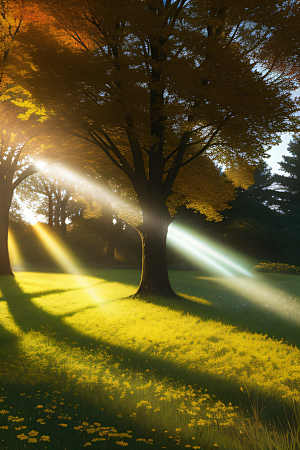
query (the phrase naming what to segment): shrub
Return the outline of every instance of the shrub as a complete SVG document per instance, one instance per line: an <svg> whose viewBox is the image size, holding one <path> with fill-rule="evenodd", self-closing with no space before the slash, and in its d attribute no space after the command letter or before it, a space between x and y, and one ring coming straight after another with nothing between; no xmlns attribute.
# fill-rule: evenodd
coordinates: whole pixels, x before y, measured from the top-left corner
<svg viewBox="0 0 300 450"><path fill-rule="evenodd" d="M254 266L255 269L260 272L274 273L278 273L278 272L282 273L299 274L300 274L300 268L299 266L291 265L284 263L259 263L258 265Z"/></svg>

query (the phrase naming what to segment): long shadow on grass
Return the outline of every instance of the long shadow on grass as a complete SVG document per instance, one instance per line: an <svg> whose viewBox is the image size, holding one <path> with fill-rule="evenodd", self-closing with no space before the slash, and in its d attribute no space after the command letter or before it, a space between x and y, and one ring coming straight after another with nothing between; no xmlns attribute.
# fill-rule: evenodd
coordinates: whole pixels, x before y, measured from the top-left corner
<svg viewBox="0 0 300 450"><path fill-rule="evenodd" d="M29 293L24 293L14 277L10 276L0 276L0 289L3 296L0 300L6 301L9 309L17 325L26 333L32 330L42 332L41 326L46 327L47 325L55 331L57 340L61 340L66 338L67 333L71 340L74 337L78 338L78 334L75 330L72 334L72 329L61 320L65 317L73 314L69 313L58 316L47 312L30 300L48 295L64 293L74 291L81 288L66 289L44 290L39 292ZM80 311L93 307L92 305L81 309Z"/></svg>
<svg viewBox="0 0 300 450"><path fill-rule="evenodd" d="M210 394L214 394L218 398L226 403L230 402L245 407L250 406L247 397L241 393L240 386L237 382L225 379L220 376L198 371L191 371L172 362L151 356L144 352L124 348L122 345L110 345L107 341L86 336L76 331L62 320L66 315L62 316L52 315L34 304L30 299L53 293L67 292L71 290L57 290L28 294L24 293L13 277L0 277L0 288L17 325L25 332L34 331L42 332L41 324L49 325L54 333L51 337L58 342L63 341L66 345L66 337L70 348L78 346L78 342L82 346L106 347L108 345L113 358L112 363L117 362L120 366L120 373L125 366L135 372L145 372L150 369L154 376L159 380L170 377L176 381L185 385L195 385L199 388L206 388ZM168 301L155 299L151 302L177 310L179 310L202 317L205 310L202 306L186 300L174 301ZM262 403L266 398L258 394L258 401ZM268 398L269 407L274 403L275 399ZM124 362L120 363L119 355L123 355Z"/></svg>
<svg viewBox="0 0 300 450"><path fill-rule="evenodd" d="M209 306L184 299L178 301L158 299L152 298L151 302L161 306L167 307L197 316L203 320L220 320L222 323L235 326L240 331L248 331L252 333L266 334L272 338L279 340L283 339L300 348L300 342L299 325L295 321L291 321L287 315L281 315L267 308L263 302L261 306L252 302L251 301L223 285L218 284L214 279L207 279L203 278L199 279L201 272L197 271L182 271L170 271L170 277L171 283L176 292L182 292L211 301L213 305ZM132 285L137 284L139 276L139 270L100 270L90 271L93 276L103 279L107 282L117 282ZM272 279L265 282L275 282Z"/></svg>
<svg viewBox="0 0 300 450"><path fill-rule="evenodd" d="M181 310L187 313L195 315L199 317L203 320L220 320L222 323L235 326L240 331L248 331L252 333L266 334L272 338L279 340L283 339L300 348L300 336L299 332L300 316L298 322L294 320L300 303L295 303L295 307L294 316L292 310L285 309L289 314L284 313L284 303L282 313L273 311L266 306L266 303L272 303L272 298L267 301L262 301L261 304L255 303L231 289L223 285L218 284L214 279L210 279L187 277L186 286L182 286L183 282L176 286L176 278L172 284L175 289L178 288L192 296L201 297L211 302L212 306L185 300L181 301L174 301L171 306L167 301L159 299L152 301L159 305L172 307L172 309ZM280 292L278 288L278 295L281 294L288 298L290 293Z"/></svg>

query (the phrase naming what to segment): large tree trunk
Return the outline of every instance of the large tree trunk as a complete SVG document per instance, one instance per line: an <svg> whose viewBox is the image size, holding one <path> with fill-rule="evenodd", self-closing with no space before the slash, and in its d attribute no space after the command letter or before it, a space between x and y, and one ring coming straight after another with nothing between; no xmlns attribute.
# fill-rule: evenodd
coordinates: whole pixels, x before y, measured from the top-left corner
<svg viewBox="0 0 300 450"><path fill-rule="evenodd" d="M10 263L8 249L8 236L9 216L9 212L12 196L11 181L9 175L0 171L0 275L13 275Z"/></svg>
<svg viewBox="0 0 300 450"><path fill-rule="evenodd" d="M142 273L139 287L134 297L159 296L174 298L178 297L172 288L169 280L167 266L167 252L166 245L168 226L171 221L166 204L160 207L156 204L152 208L150 204L144 213L143 210L143 225L139 231L142 238Z"/></svg>

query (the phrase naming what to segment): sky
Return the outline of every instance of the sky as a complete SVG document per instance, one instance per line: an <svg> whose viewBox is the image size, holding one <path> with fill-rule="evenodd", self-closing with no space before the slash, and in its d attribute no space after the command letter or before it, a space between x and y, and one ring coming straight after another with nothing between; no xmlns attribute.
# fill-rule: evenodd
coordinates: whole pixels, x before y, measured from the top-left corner
<svg viewBox="0 0 300 450"><path fill-rule="evenodd" d="M282 136L282 141L280 145L276 146L275 146L267 153L271 155L271 157L270 158L266 160L267 164L271 167L272 171L272 173L280 173L279 171L280 167L278 163L282 160L282 156L284 155L288 155L287 147L292 137L290 134L285 134L283 135Z"/></svg>
<svg viewBox="0 0 300 450"><path fill-rule="evenodd" d="M282 141L280 145L276 146L275 146L268 152L271 156L267 161L268 165L272 168L272 173L280 173L279 171L280 167L278 163L282 160L282 156L284 155L288 155L287 147L289 143L292 138L292 135L288 134L283 134L282 137ZM300 89L296 89L292 94L292 98L299 97L300 97Z"/></svg>

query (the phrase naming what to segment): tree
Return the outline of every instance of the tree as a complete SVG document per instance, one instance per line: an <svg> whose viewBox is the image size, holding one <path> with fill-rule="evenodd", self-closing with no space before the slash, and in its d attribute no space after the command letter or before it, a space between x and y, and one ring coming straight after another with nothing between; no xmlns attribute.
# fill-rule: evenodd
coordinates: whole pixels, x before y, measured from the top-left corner
<svg viewBox="0 0 300 450"><path fill-rule="evenodd" d="M282 174L274 174L273 180L275 184L274 188L277 193L277 199L273 201L280 209L285 214L289 212L300 214L300 140L296 138L289 143L287 149L290 155L284 155L283 160L279 163L280 167L280 171L285 172Z"/></svg>
<svg viewBox="0 0 300 450"><path fill-rule="evenodd" d="M274 193L272 203L281 213L281 225L277 232L277 240L281 253L281 260L288 263L299 264L300 260L299 254L300 252L300 228L299 224L300 220L300 142L299 138L295 137L289 142L288 149L289 155L284 155L282 161L279 163L282 174L276 174L273 176L274 186L273 185Z"/></svg>
<svg viewBox="0 0 300 450"><path fill-rule="evenodd" d="M71 218L73 214L77 214L80 207L80 202L74 202L75 187L66 180L62 178L58 178L52 175L37 173L28 180L24 181L17 191L17 193L21 200L28 201L37 205L34 209L36 214L44 215L46 220L48 223L50 228L59 233L64 237L66 236L66 220Z"/></svg>
<svg viewBox="0 0 300 450"><path fill-rule="evenodd" d="M44 108L37 105L31 93L20 84L14 83L14 76L17 72L24 77L34 68L31 63L29 55L24 52L24 48L19 40L20 31L28 21L33 19L36 9L26 10L24 0L6 0L0 2L0 118L1 122L0 133L0 275L12 275L9 259L7 244L9 212L14 190L25 179L37 171L30 157L41 150L40 146L32 147L34 133L32 129L35 115L41 123L47 118L48 114Z"/></svg>
<svg viewBox="0 0 300 450"><path fill-rule="evenodd" d="M8 1L2 1L0 7L0 73L0 77L1 95L5 86L8 81L7 76L5 70L8 64L8 57L10 52L21 25L22 20L22 16L20 10L20 2L16 1L15 6L12 13L11 3Z"/></svg>
<svg viewBox="0 0 300 450"><path fill-rule="evenodd" d="M7 243L9 219L9 211L14 191L19 184L25 179L37 171L37 168L31 164L29 159L25 157L24 151L29 145L30 138L10 133L3 129L0 135L0 275L12 275L9 259Z"/></svg>
<svg viewBox="0 0 300 450"><path fill-rule="evenodd" d="M30 88L41 102L51 106L81 138L94 144L112 165L128 177L136 193L143 216L142 224L138 227L143 243L143 264L141 282L136 295L160 295L171 297L175 295L169 283L166 262L166 235L171 219L169 207L177 195L195 208L205 211L212 219L216 210L223 210L233 193L225 177L221 178L214 163L225 165L228 178L245 187L251 183L251 173L270 147L279 142L281 133L296 129L295 120L296 105L289 94L297 85L296 65L299 45L298 33L299 11L294 0L282 1L233 0L201 2L197 0L117 0L113 2L90 0L84 2L75 0L62 4L56 0L37 3L60 21L56 32L51 34L40 28L40 39L33 41L38 31L33 28L24 37L33 49L31 57L38 70L34 72ZM67 47L61 39L62 31L77 45Z"/></svg>

